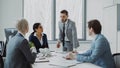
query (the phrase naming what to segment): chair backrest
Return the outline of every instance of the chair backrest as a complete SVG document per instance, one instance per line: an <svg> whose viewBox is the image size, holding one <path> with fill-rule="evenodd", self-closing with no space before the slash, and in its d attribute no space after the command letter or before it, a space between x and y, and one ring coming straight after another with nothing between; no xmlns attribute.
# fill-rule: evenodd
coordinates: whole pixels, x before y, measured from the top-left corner
<svg viewBox="0 0 120 68"><path fill-rule="evenodd" d="M18 30L15 28L5 28L4 31L5 31L6 41L4 45L3 57L6 57L6 46L9 40L10 39L17 34Z"/></svg>
<svg viewBox="0 0 120 68"><path fill-rule="evenodd" d="M5 31L6 41L8 42L10 38L11 38L17 34L18 30L15 28L5 28L4 31Z"/></svg>
<svg viewBox="0 0 120 68"><path fill-rule="evenodd" d="M2 56L0 54L0 68L4 68L4 64Z"/></svg>
<svg viewBox="0 0 120 68"><path fill-rule="evenodd" d="M4 46L4 42L2 41L0 41L0 53L1 57L3 54Z"/></svg>
<svg viewBox="0 0 120 68"><path fill-rule="evenodd" d="M120 53L117 53L113 54L113 55L116 66L116 68L120 68Z"/></svg>
<svg viewBox="0 0 120 68"><path fill-rule="evenodd" d="M2 44L0 40L0 56L2 52Z"/></svg>

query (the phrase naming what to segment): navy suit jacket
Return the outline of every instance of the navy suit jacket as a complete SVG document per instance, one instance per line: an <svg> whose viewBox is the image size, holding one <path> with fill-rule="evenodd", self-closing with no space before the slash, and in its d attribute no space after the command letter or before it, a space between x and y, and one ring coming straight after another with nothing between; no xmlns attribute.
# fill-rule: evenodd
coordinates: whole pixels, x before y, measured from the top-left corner
<svg viewBox="0 0 120 68"><path fill-rule="evenodd" d="M77 60L81 62L89 62L95 64L104 68L115 68L115 65L114 60L112 56L109 43L106 38L102 35L101 34L97 34L95 40L94 40L90 49L90 51L89 49L86 53L80 54L77 55Z"/></svg>
<svg viewBox="0 0 120 68"><path fill-rule="evenodd" d="M37 52L39 52L39 48L50 48L48 46L47 35L43 33L42 39L43 43L43 45L41 45L41 44L37 37L35 35L34 37L34 32L30 34L32 35L29 36L29 41L33 43L34 43L34 44L36 48Z"/></svg>
<svg viewBox="0 0 120 68"><path fill-rule="evenodd" d="M27 40L23 37L24 36L19 33L17 33L14 37L9 40L7 46L6 51L7 49L6 54L6 56L4 68L31 68L31 64L35 62L36 54L35 53L31 53L29 44Z"/></svg>

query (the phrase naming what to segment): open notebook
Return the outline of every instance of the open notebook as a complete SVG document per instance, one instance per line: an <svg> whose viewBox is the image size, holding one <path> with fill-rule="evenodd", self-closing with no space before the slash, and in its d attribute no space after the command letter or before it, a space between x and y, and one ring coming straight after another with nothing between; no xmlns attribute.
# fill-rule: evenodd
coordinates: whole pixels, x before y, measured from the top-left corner
<svg viewBox="0 0 120 68"><path fill-rule="evenodd" d="M47 62L48 62L50 61L46 58L44 57L38 57L40 58L36 58L35 63Z"/></svg>
<svg viewBox="0 0 120 68"><path fill-rule="evenodd" d="M74 66L80 63L82 63L75 60L67 60L61 57L62 58L58 57L60 58L56 57L53 57L55 58L50 59L50 63L49 64L51 65L64 67L69 67Z"/></svg>

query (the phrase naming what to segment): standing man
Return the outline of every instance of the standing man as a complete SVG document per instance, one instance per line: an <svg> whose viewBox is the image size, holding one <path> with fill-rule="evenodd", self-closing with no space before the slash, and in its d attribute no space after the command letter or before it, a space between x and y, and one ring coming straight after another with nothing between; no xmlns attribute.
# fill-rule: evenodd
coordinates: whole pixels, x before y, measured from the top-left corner
<svg viewBox="0 0 120 68"><path fill-rule="evenodd" d="M63 10L59 13L61 13L60 18L61 16L61 21L59 21L59 39L57 44L57 48L61 47L60 46L61 41L63 46L63 51L65 51L70 52L68 51L73 51L73 48L77 48L79 45L77 38L77 34L76 29L75 22L74 22L69 19L68 18L68 11L67 10Z"/></svg>

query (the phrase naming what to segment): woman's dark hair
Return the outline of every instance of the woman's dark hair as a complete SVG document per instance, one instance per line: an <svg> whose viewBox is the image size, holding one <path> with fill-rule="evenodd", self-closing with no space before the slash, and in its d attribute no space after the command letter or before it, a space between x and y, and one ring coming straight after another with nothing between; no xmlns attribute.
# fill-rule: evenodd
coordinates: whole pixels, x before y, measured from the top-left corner
<svg viewBox="0 0 120 68"><path fill-rule="evenodd" d="M88 22L88 26L89 30L91 28L93 28L95 34L100 34L102 29L102 27L100 23L97 19L95 19Z"/></svg>
<svg viewBox="0 0 120 68"><path fill-rule="evenodd" d="M33 31L36 32L35 28L36 29L38 29L39 25L41 25L41 23L35 23L33 26Z"/></svg>

